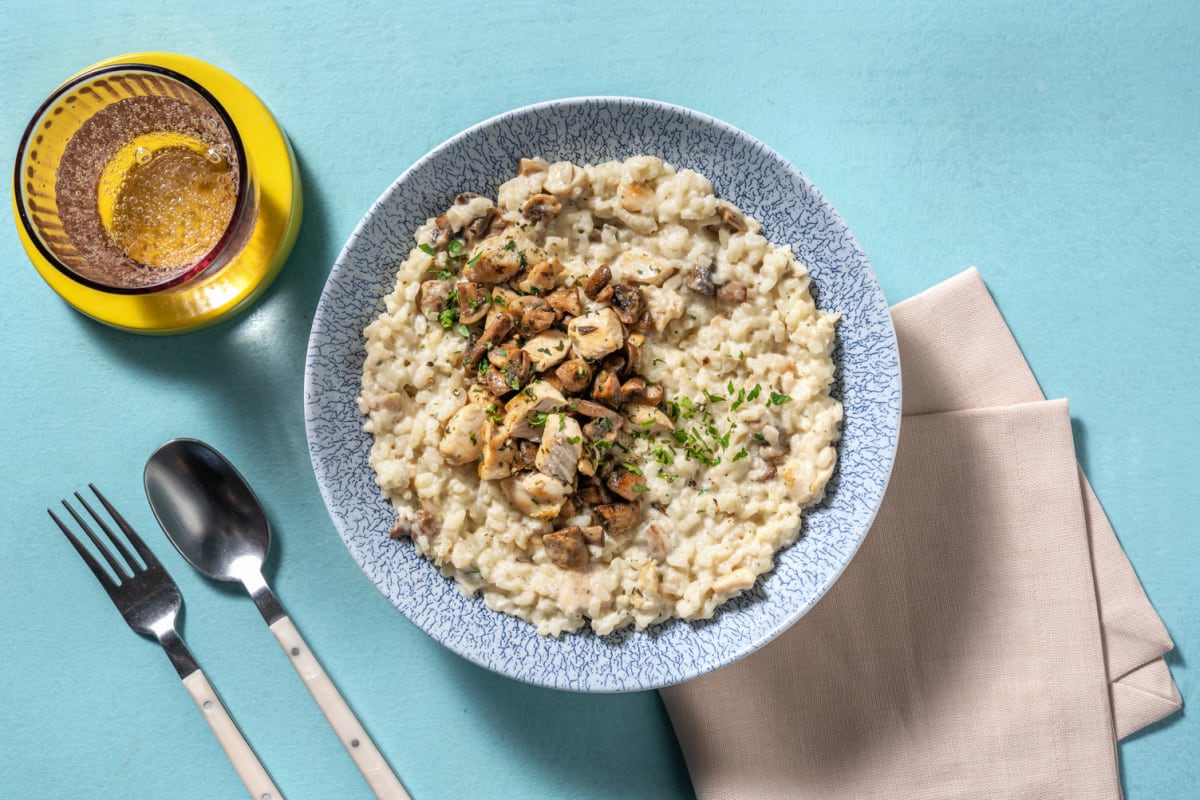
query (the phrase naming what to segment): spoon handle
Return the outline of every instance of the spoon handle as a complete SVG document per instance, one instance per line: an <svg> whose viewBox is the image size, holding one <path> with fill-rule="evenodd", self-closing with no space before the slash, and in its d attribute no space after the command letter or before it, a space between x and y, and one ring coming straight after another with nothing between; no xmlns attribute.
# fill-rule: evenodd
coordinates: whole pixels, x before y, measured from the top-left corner
<svg viewBox="0 0 1200 800"><path fill-rule="evenodd" d="M404 788L297 630L290 618L284 615L271 624L270 628L281 645L319 707L374 793L379 800L412 800Z"/></svg>

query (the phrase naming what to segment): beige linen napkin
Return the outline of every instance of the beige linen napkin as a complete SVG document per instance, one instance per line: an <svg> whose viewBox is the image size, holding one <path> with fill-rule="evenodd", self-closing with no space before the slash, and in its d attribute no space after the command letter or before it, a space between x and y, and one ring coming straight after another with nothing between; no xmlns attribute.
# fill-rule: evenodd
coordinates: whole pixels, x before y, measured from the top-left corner
<svg viewBox="0 0 1200 800"><path fill-rule="evenodd" d="M843 576L809 614L767 647L726 668L661 692L683 750L699 798L1120 798L1115 741L1177 710L1182 702L1162 656L1173 646L1076 462L1067 402L1046 400L974 268L893 308L903 370L904 417L894 474L874 526Z"/></svg>

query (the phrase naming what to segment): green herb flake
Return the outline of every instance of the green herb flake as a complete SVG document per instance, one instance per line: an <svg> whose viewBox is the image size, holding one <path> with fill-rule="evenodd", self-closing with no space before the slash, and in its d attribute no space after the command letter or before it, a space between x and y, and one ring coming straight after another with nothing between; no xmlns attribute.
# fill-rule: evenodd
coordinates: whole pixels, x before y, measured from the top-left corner
<svg viewBox="0 0 1200 800"><path fill-rule="evenodd" d="M451 256L457 256L463 248L463 242L458 239L453 239L448 243L447 250Z"/></svg>
<svg viewBox="0 0 1200 800"><path fill-rule="evenodd" d="M732 461L735 462L747 457L749 455L745 449L741 449L733 456Z"/></svg>
<svg viewBox="0 0 1200 800"><path fill-rule="evenodd" d="M790 396L772 391L771 390L767 404L768 406L777 405L781 405L792 400Z"/></svg>
<svg viewBox="0 0 1200 800"><path fill-rule="evenodd" d="M421 251L431 256L435 256L436 252L433 247L426 243L420 243L418 246Z"/></svg>

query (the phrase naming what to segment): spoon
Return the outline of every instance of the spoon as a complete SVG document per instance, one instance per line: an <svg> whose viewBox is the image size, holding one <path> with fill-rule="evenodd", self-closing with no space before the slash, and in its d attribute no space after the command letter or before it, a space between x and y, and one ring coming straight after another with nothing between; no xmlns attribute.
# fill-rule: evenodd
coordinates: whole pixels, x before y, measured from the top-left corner
<svg viewBox="0 0 1200 800"><path fill-rule="evenodd" d="M379 800L411 800L408 794L297 630L270 589L261 571L270 546L270 531L266 514L256 495L232 464L212 447L195 439L175 439L164 444L149 458L144 471L145 491L154 514L172 544L195 569L212 579L242 583L345 748Z"/></svg>

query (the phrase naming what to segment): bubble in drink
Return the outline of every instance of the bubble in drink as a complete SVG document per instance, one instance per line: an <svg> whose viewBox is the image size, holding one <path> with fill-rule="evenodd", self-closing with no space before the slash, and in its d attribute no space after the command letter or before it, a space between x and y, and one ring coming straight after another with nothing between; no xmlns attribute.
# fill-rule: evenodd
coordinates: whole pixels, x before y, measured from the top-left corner
<svg viewBox="0 0 1200 800"><path fill-rule="evenodd" d="M152 159L153 155L149 149L145 147L138 147L135 151L134 156L138 164L146 165Z"/></svg>

